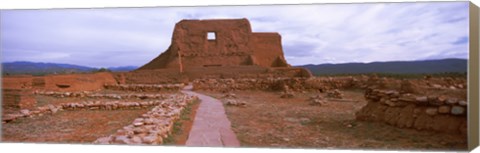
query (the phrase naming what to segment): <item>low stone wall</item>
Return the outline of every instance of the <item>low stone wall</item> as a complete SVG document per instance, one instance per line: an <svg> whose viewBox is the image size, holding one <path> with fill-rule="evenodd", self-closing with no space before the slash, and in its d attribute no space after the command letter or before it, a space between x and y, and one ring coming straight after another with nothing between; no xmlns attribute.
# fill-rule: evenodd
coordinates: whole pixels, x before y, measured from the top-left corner
<svg viewBox="0 0 480 153"><path fill-rule="evenodd" d="M121 94L108 94L92 93L87 91L79 92L65 92L45 91L34 91L33 93L37 95L52 96L52 97L63 98L67 97L74 98L85 98L83 97L92 98L98 98L119 99L133 99L131 98L140 99L164 99L168 98L170 94L139 94L135 93Z"/></svg>
<svg viewBox="0 0 480 153"><path fill-rule="evenodd" d="M143 92L149 92L168 91L178 91L184 88L184 84L123 84L115 85L107 84L103 86L105 89L116 90L126 91Z"/></svg>
<svg viewBox="0 0 480 153"><path fill-rule="evenodd" d="M356 77L350 76L346 76L344 77L315 77L305 80L306 84L309 88L318 89L326 91L334 89L340 89L365 88L371 85L368 81L369 78L366 76L354 76Z"/></svg>
<svg viewBox="0 0 480 153"><path fill-rule="evenodd" d="M467 132L467 109L466 94L464 99L456 97L448 97L443 95L433 96L416 95L409 93L401 93L395 90L386 90L374 89L368 88L365 93L365 97L368 102L368 104L356 113L357 120L370 121L384 122L387 124L403 128L413 128L419 130L424 130L449 133L458 133L466 136Z"/></svg>
<svg viewBox="0 0 480 153"><path fill-rule="evenodd" d="M305 89L305 78L269 78L265 79L198 79L193 81L193 90L207 90L220 91L241 90L283 90L284 86L288 86L292 89L303 90Z"/></svg>
<svg viewBox="0 0 480 153"><path fill-rule="evenodd" d="M218 91L241 90L271 90L275 91L282 90L286 87L294 91L311 90L318 90L322 92L333 89L350 88L361 88L365 86L362 80L351 77L340 77L336 78L326 77L316 77L306 78L302 77L292 78L254 78L232 79L197 79L193 81L193 90L211 90Z"/></svg>
<svg viewBox="0 0 480 153"><path fill-rule="evenodd" d="M99 144L162 144L164 139L168 137L172 133L173 129L174 122L179 119L182 111L188 104L199 98L193 97L185 96L185 97L168 102L169 101L165 101L155 107L150 111L144 114L140 117L134 120L131 124L124 127L118 130L115 134L97 139L94 143Z"/></svg>
<svg viewBox="0 0 480 153"><path fill-rule="evenodd" d="M137 102L118 102L120 101L103 102L97 101L93 102L67 103L55 105L50 105L39 107L33 110L23 109L16 113L6 115L2 119L2 123L5 124L20 118L39 116L50 114L54 114L60 111L91 110L111 110L134 109L143 109L153 107L153 109L134 120L132 124L126 126L122 129L118 130L115 134L97 139L94 143L101 144L162 144L164 139L172 132L173 128L174 122L178 120L183 109L185 109L187 105L199 99L195 96L190 96L183 94L171 94L168 99L161 100Z"/></svg>
<svg viewBox="0 0 480 153"><path fill-rule="evenodd" d="M40 116L48 114L54 114L60 111L69 110L111 110L134 109L139 109L146 108L159 105L166 102L175 103L178 101L176 100L181 101L185 99L193 98L183 94L171 94L168 99L162 100L149 101L135 102L129 102L111 101L107 102L97 101L89 101L74 103L66 103L54 105L48 105L35 108L30 110L28 109L23 109L18 112L10 114L7 114L2 117L2 122L7 123L23 117L29 117Z"/></svg>

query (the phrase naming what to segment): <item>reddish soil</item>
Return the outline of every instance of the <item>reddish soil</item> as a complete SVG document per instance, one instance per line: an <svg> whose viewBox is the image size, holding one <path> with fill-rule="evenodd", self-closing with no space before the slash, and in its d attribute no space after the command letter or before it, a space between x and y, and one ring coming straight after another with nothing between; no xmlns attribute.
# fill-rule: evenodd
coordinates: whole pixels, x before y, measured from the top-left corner
<svg viewBox="0 0 480 153"><path fill-rule="evenodd" d="M2 124L2 141L9 142L44 142L67 143L90 143L96 140L97 138L107 136L114 133L119 129L131 123L136 118L142 114L148 112L150 108L146 109L136 110L97 111L65 111L59 112L53 115L49 114L42 116L31 118L25 118L16 120L11 123Z"/></svg>
<svg viewBox="0 0 480 153"><path fill-rule="evenodd" d="M290 99L284 99L280 98L280 93L259 91L238 91L234 92L239 99L247 103L246 107L225 106L227 115L232 123L232 127L242 145L248 147L289 147L312 148L322 148L353 149L357 148L366 149L414 149L465 150L467 147L467 139L463 136L408 129L403 129L381 123L355 121L355 112L362 108L366 103L363 97L363 91L357 90L350 90L348 91L343 91L345 98L354 100L358 102L335 102L331 101L323 106L310 106L307 98L318 93L296 93L295 97ZM224 95L217 92L202 92L220 99Z"/></svg>

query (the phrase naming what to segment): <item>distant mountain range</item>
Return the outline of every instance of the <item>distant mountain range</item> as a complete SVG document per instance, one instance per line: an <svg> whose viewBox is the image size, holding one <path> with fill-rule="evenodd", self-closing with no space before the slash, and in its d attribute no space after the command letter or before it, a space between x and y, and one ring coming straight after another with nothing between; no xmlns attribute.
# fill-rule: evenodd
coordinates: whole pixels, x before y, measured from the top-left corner
<svg viewBox="0 0 480 153"><path fill-rule="evenodd" d="M315 75L327 75L350 74L382 73L393 74L421 74L444 73L448 73L452 72L463 73L467 72L467 59L443 59L441 60L409 61L380 62L364 63L327 64L294 66L297 67L303 67L308 69ZM53 74L76 73L99 71L101 69L90 67L69 64L51 63L43 63L27 62L21 61L23 62L14 62L2 63L2 74L29 74L36 75ZM124 66L120 67L108 67L107 69L114 72L125 71L131 71L137 69L137 66Z"/></svg>
<svg viewBox="0 0 480 153"><path fill-rule="evenodd" d="M106 68L114 72L125 72L134 70L140 67L136 66L121 66L119 67L110 67Z"/></svg>
<svg viewBox="0 0 480 153"><path fill-rule="evenodd" d="M89 67L69 64L53 63L42 63L32 62L21 61L17 62L10 62L2 63L2 74L30 74L35 75L54 74L77 73L88 72L99 71L100 68ZM133 66L123 66L121 67L107 67L108 70L117 72L120 71L130 71L135 69L139 67Z"/></svg>
<svg viewBox="0 0 480 153"><path fill-rule="evenodd" d="M303 67L308 69L315 75L327 75L350 74L358 74L375 73L398 74L422 74L445 73L449 73L454 72L459 73L463 73L467 72L467 63L468 63L466 59L443 59L441 60L436 60L414 61L401 61L383 62L361 63L328 64L313 65L309 65L295 66L298 67Z"/></svg>

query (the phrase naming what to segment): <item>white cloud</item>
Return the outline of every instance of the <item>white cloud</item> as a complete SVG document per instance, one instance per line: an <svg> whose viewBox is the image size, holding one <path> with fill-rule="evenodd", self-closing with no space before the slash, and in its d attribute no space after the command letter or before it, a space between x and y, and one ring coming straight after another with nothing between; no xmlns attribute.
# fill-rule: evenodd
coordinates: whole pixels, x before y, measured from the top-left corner
<svg viewBox="0 0 480 153"><path fill-rule="evenodd" d="M468 37L468 2L432 2L428 3L384 3L350 4L294 5L203 7L178 7L103 9L51 10L27 10L1 11L1 50L5 53L4 61L22 60L21 56L28 56L43 62L63 62L93 66L143 65L168 48L175 23L183 19L238 18L249 18L254 32L277 32L281 33L286 59L293 65L329 63L360 62L403 60L415 60L441 58L468 58L467 43L456 43L460 38ZM18 49L46 52L53 54L62 52L55 61L46 61L53 58L44 58L39 54L17 55L23 52L13 53ZM59 56L68 54L78 56ZM115 55L111 58L104 57Z"/></svg>

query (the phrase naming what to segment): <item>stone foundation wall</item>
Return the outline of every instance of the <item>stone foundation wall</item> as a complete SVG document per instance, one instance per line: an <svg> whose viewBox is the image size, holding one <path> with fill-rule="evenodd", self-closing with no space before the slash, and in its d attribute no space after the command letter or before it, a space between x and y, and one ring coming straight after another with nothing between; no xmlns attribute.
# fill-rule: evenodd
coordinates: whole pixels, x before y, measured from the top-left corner
<svg viewBox="0 0 480 153"><path fill-rule="evenodd" d="M186 108L188 104L198 99L197 97L193 97L185 96L185 97L176 99L175 102L163 102L155 107L150 111L144 114L140 117L134 120L131 124L126 126L121 129L117 130L115 134L97 139L94 143L99 144L162 144L164 139L168 137L172 133L174 124L180 117L182 111Z"/></svg>
<svg viewBox="0 0 480 153"><path fill-rule="evenodd" d="M144 92L148 91L152 92L167 91L178 91L184 88L184 84L125 84L113 85L107 84L103 86L105 89L116 90L127 91Z"/></svg>
<svg viewBox="0 0 480 153"><path fill-rule="evenodd" d="M193 81L193 90L208 90L219 91L242 90L283 90L284 86L288 86L293 89L300 90L305 90L305 78L278 78L256 79L251 79L198 79Z"/></svg>
<svg viewBox="0 0 480 153"><path fill-rule="evenodd" d="M333 89L354 88L362 88L366 86L363 80L358 79L351 77L339 77L334 79L329 77L325 78L314 77L310 78L299 77L295 78L266 77L268 78L254 78L232 79L197 79L193 81L193 90L210 90L219 91L242 90L268 90L277 91L282 90L286 87L294 91L311 90L316 90L321 92Z"/></svg>
<svg viewBox="0 0 480 153"><path fill-rule="evenodd" d="M70 97L71 98L85 98L83 97L99 99L105 98L110 99L165 99L169 97L169 95L167 94L144 94L146 93L139 94L135 93L121 94L106 94L92 93L87 91L79 92L65 92L45 91L34 91L34 94L39 95L50 96L60 98Z"/></svg>
<svg viewBox="0 0 480 153"><path fill-rule="evenodd" d="M368 102L368 104L356 113L357 120L383 122L387 124L403 128L411 128L419 130L423 130L440 132L461 134L466 136L467 132L467 108L466 95L462 98L452 96L438 95L432 96L433 94L427 96L423 95L416 95L409 93L402 93L396 90L385 90L368 88L365 93L365 97Z"/></svg>
<svg viewBox="0 0 480 153"><path fill-rule="evenodd" d="M54 114L58 112L67 110L71 111L76 110L111 110L134 109L140 109L158 105L163 103L164 100L153 100L155 101L131 102L127 102L111 101L107 102L95 101L89 101L73 103L67 103L55 105L50 105L38 107L31 109L23 109L15 113L7 114L2 117L2 121L5 123L15 120L19 118L26 117L42 116L48 114ZM166 99L167 101L171 101L172 97L171 99ZM180 96L173 96L177 98Z"/></svg>
<svg viewBox="0 0 480 153"><path fill-rule="evenodd" d="M90 101L75 103L67 103L55 105L49 105L35 108L31 110L23 109L15 113L5 115L2 119L2 124L6 124L20 118L31 117L54 114L60 111L77 111L100 110L108 111L111 110L138 109L143 109L153 107L152 110L144 114L140 117L134 120L132 124L124 127L125 128L119 130L113 135L97 139L94 143L101 144L162 144L164 139L173 131L173 125L179 118L183 109L185 109L187 105L199 99L198 97L185 95L186 94L171 94L168 99L161 100L134 102L129 102L109 101L111 102Z"/></svg>

